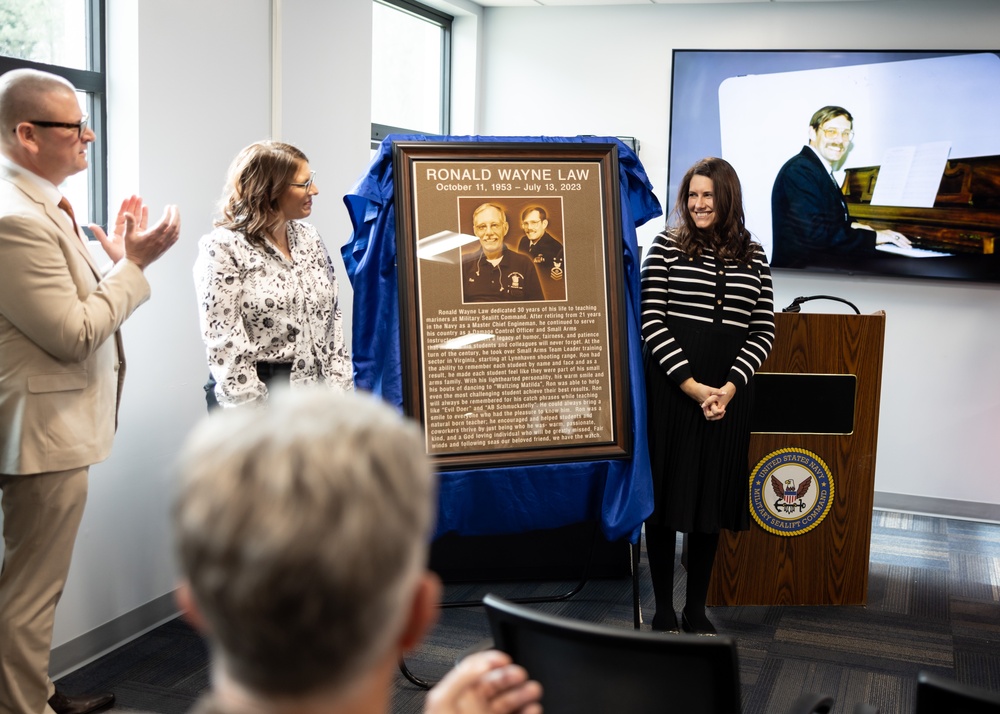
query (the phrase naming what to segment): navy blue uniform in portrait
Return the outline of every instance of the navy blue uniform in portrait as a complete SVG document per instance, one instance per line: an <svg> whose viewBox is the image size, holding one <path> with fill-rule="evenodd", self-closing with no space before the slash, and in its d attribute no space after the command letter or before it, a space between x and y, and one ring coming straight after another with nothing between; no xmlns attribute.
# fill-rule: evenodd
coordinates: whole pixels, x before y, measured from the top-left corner
<svg viewBox="0 0 1000 714"><path fill-rule="evenodd" d="M530 257L536 266L543 290L546 299L565 299L565 270L563 245L546 231L537 241L532 242L527 235L521 237L518 246L518 252Z"/></svg>
<svg viewBox="0 0 1000 714"><path fill-rule="evenodd" d="M544 300L544 298L537 271L530 258L504 247L500 260L495 265L485 257L481 248L463 259L462 271L463 279L463 302L530 301Z"/></svg>
<svg viewBox="0 0 1000 714"><path fill-rule="evenodd" d="M810 146L804 146L800 153L786 162L777 175L772 190L772 215L773 243L771 264L775 267L802 267L806 265L820 265L831 257L865 258L875 256L876 234L874 230L852 227L844 196L821 159Z"/></svg>

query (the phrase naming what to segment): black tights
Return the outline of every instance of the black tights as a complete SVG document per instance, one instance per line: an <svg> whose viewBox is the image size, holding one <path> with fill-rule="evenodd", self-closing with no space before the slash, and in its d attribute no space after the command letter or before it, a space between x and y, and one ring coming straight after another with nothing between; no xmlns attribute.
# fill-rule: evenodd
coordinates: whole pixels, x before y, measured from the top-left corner
<svg viewBox="0 0 1000 714"><path fill-rule="evenodd" d="M705 607L709 583L719 540L719 533L692 533L688 535L687 582L684 611L691 623L697 626L706 620ZM647 522L645 528L647 554L657 609L673 614L674 561L676 532ZM667 617L664 621L669 622L672 618Z"/></svg>

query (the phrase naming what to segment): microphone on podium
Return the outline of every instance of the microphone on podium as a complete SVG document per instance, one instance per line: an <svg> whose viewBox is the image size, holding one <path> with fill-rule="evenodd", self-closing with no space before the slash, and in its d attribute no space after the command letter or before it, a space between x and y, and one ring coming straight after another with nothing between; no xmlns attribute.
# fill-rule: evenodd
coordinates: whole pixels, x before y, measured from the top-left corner
<svg viewBox="0 0 1000 714"><path fill-rule="evenodd" d="M786 312L797 313L801 311L801 305L806 302L819 299L823 299L837 301L845 304L852 308L856 314L861 315L860 310L852 303L842 298L828 295L815 295L813 296L803 296L797 297L786 307L781 312Z"/></svg>

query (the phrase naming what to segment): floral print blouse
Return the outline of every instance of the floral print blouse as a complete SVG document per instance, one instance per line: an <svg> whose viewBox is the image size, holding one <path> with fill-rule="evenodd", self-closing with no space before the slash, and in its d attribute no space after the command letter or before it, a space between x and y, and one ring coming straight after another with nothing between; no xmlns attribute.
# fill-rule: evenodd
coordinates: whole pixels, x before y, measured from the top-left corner
<svg viewBox="0 0 1000 714"><path fill-rule="evenodd" d="M353 389L352 364L345 345L336 279L330 256L316 229L309 223L289 221L286 229L292 261L270 244L259 246L248 242L243 235L220 227L201 238L194 273L199 305L201 330L219 404L226 407L267 400L267 388L257 377L256 362L291 363L291 387L318 382L346 390Z"/></svg>

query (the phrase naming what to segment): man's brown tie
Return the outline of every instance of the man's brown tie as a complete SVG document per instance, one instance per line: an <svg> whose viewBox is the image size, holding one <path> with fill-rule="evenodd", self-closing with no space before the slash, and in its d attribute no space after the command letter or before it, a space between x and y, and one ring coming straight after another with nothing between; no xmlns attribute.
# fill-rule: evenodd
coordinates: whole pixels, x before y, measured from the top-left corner
<svg viewBox="0 0 1000 714"><path fill-rule="evenodd" d="M68 214L73 223L75 233L80 237L80 232L75 219L75 215L71 205L65 197L62 197L58 204L58 207Z"/></svg>

